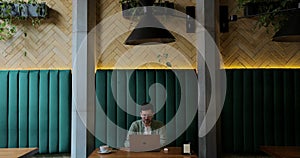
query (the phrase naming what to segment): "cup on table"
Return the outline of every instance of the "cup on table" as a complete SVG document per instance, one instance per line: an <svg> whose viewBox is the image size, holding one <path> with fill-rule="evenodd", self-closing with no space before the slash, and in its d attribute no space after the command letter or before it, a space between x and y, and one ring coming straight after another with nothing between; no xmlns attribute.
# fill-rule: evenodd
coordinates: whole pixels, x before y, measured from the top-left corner
<svg viewBox="0 0 300 158"><path fill-rule="evenodd" d="M109 151L109 146L107 145L103 145L99 147L101 153L105 153Z"/></svg>

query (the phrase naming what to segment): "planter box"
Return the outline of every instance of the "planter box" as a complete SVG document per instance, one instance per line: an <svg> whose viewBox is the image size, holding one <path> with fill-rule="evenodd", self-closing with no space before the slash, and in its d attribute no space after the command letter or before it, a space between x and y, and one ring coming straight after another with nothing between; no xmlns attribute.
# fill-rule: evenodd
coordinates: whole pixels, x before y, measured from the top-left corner
<svg viewBox="0 0 300 158"><path fill-rule="evenodd" d="M125 2L126 3L122 3L122 11L123 17L128 18L132 17L133 16L140 16L144 14L142 6L138 5L133 7L134 6L130 6L130 4ZM172 12L168 9L158 9L154 7L153 12L154 15L171 15ZM158 6L167 8L174 9L174 3L172 2L173 3L166 1L163 3L154 3L153 7L154 6Z"/></svg>
<svg viewBox="0 0 300 158"><path fill-rule="evenodd" d="M27 5L22 3L16 3L18 4L14 4L15 8L15 9L17 12L17 16L20 17L27 18L28 16L28 12Z"/></svg>
<svg viewBox="0 0 300 158"><path fill-rule="evenodd" d="M172 15L173 12L169 9L174 9L174 4L175 3L166 1L163 3L154 3L154 6L163 7L166 9L163 9L159 8L161 9L155 8L153 10L153 14L156 15Z"/></svg>
<svg viewBox="0 0 300 158"><path fill-rule="evenodd" d="M48 5L47 7L46 3L31 4L21 3L0 3L0 18L5 18L16 17L29 18L27 17L41 18L45 18L47 15L48 9Z"/></svg>
<svg viewBox="0 0 300 158"><path fill-rule="evenodd" d="M47 16L48 8L46 4L47 3L40 3L38 4L29 4L27 5L28 9L28 12L30 17L45 18Z"/></svg>
<svg viewBox="0 0 300 158"><path fill-rule="evenodd" d="M18 11L16 9L14 4L12 3L0 3L0 18L6 18L18 16Z"/></svg>
<svg viewBox="0 0 300 158"><path fill-rule="evenodd" d="M143 13L143 11L141 7L137 6L132 6L128 3L122 3L122 13L123 17L128 18L130 18L134 16L141 16Z"/></svg>

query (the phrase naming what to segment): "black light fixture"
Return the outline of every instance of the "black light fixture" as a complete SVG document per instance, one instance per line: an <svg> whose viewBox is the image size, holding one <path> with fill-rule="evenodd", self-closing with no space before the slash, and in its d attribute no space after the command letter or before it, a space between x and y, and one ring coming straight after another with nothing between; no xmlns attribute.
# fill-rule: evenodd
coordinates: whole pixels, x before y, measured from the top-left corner
<svg viewBox="0 0 300 158"><path fill-rule="evenodd" d="M288 19L281 28L277 31L273 37L273 41L282 42L300 42L300 8L298 8L298 9L292 12L288 18Z"/></svg>
<svg viewBox="0 0 300 158"><path fill-rule="evenodd" d="M135 28L128 37L125 42L126 45L130 45L149 44L147 45L153 44L168 43L175 42L175 37L156 19L152 13L151 7L154 3L154 1L150 1L152 2L150 3L146 0L146 2L141 2L144 8L144 15Z"/></svg>

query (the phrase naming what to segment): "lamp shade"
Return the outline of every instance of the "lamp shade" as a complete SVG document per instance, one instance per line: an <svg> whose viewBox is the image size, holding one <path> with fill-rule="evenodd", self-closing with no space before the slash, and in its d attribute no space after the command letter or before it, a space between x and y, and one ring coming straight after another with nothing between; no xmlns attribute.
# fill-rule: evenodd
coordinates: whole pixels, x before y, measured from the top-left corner
<svg viewBox="0 0 300 158"><path fill-rule="evenodd" d="M130 45L149 44L153 44L166 43L175 42L175 37L166 29L165 28L151 13L146 13L142 18L126 40L125 43L126 45Z"/></svg>
<svg viewBox="0 0 300 158"><path fill-rule="evenodd" d="M288 19L280 29L278 32L277 31L273 37L273 41L282 42L300 42L300 9L295 10L297 11L292 11L294 12L290 14L292 15L289 15Z"/></svg>

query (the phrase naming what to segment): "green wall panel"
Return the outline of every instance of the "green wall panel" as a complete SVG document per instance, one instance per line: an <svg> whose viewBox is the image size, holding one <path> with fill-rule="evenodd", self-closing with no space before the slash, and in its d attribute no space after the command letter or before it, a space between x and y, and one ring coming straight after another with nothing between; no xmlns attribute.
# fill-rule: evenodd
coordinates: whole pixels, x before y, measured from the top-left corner
<svg viewBox="0 0 300 158"><path fill-rule="evenodd" d="M237 70L233 69L231 70L226 70L227 76L227 89L226 98L221 117L222 146L223 152L236 152L243 153L260 152L259 147L263 145L290 146L299 145L300 129L299 105L300 77L299 75L300 69L257 69Z"/></svg>
<svg viewBox="0 0 300 158"><path fill-rule="evenodd" d="M107 83L106 71L97 71L96 73L96 77L95 82L100 84L96 84L96 111L98 111L102 110L106 113L107 110L106 105L107 96L107 92L106 92L108 84L103 84L106 83ZM106 122L107 117L104 115L95 115L96 121L97 122L95 125L95 135L96 139L95 146L98 147L104 144L103 142L108 142L107 141L107 139L102 135L105 135L106 136L107 134L106 128L102 128L105 127L107 127ZM99 140L103 140L104 141L102 142Z"/></svg>
<svg viewBox="0 0 300 158"><path fill-rule="evenodd" d="M295 110L294 112L295 120L294 124L295 128L295 144L296 146L300 146L300 125L299 127L300 121L300 96L299 98L300 94L300 71L295 71L294 76L294 83L295 83L294 85L295 89L294 87L295 104Z"/></svg>
<svg viewBox="0 0 300 158"><path fill-rule="evenodd" d="M253 70L253 109L254 119L253 123L254 133L253 132L254 140L254 150L257 151L259 150L259 146L264 142L264 129L263 115L264 104L263 103L263 71L261 70ZM223 108L225 109L227 105L226 103Z"/></svg>
<svg viewBox="0 0 300 158"><path fill-rule="evenodd" d="M38 146L39 138L39 96L39 71L30 71L29 74L29 128L28 126L29 134L29 147L36 147Z"/></svg>
<svg viewBox="0 0 300 158"><path fill-rule="evenodd" d="M119 129L118 127L117 132L117 146L122 146L124 145L125 137L126 137L125 133L122 132L123 129L126 129L127 125L126 120L126 114L125 112L127 108L126 103L126 92L127 94L126 87L126 74L124 71L120 70L118 70L117 73L117 84L116 99L119 106L117 106L117 114L116 112L117 120L117 126L122 128ZM123 110L124 108L125 110L125 111Z"/></svg>
<svg viewBox="0 0 300 158"><path fill-rule="evenodd" d="M126 93L127 101L127 109L128 113L132 113L132 114L136 113L137 110L135 104L136 106L136 85L135 87L136 83L135 71L131 70L125 71L127 70L124 70L126 74L126 80L128 83L126 85L126 89L129 89L129 93ZM133 115L127 115L126 128L127 129L129 129L132 122L136 120L136 117Z"/></svg>
<svg viewBox="0 0 300 158"><path fill-rule="evenodd" d="M281 70L278 70L274 71L274 143L275 145L284 144L284 136L283 138L284 132L284 116L282 112L283 110L284 112L284 105L283 98L284 90L283 92L284 87L283 82L283 71Z"/></svg>
<svg viewBox="0 0 300 158"><path fill-rule="evenodd" d="M59 83L58 76L58 71L56 70L54 70L50 72L49 77L49 153L54 153L58 151L58 143L59 143L58 139L58 135L59 129L58 130L59 124L59 107L59 99L58 101L59 93L58 88L59 86L58 81Z"/></svg>
<svg viewBox="0 0 300 158"><path fill-rule="evenodd" d="M175 74L171 71L167 71L165 75L166 75L166 85L165 85L167 93L166 102L166 110L167 112L165 114L166 119L166 123L168 123L168 125L167 129L173 129L171 130L167 130L167 136L172 138L176 136L176 132L174 132L174 129L176 129L176 122L172 123L169 122L172 120L176 113L176 99L173 98L176 98L175 94L176 94L175 90L176 88L175 86L176 78ZM169 145L172 146L176 146L176 140Z"/></svg>
<svg viewBox="0 0 300 158"><path fill-rule="evenodd" d="M229 152L233 150L234 142L233 143L234 138L234 134L232 130L233 128L233 72L231 71L227 71L227 88L225 102L226 108L223 108L223 111L221 117L222 122L221 126L222 136L221 134L222 139L223 149L224 152ZM225 120L227 121L222 121Z"/></svg>
<svg viewBox="0 0 300 158"><path fill-rule="evenodd" d="M285 145L290 146L294 145L295 143L295 137L294 114L295 107L294 100L294 75L293 71L289 70L286 70L284 73L284 104L287 106L284 106L284 120L285 138Z"/></svg>
<svg viewBox="0 0 300 158"><path fill-rule="evenodd" d="M4 148L8 147L8 109L8 71L0 71L0 134L0 148Z"/></svg>
<svg viewBox="0 0 300 158"><path fill-rule="evenodd" d="M96 109L104 110L107 117L102 115L96 114L96 120L95 124L96 128L95 148L102 144L110 144L108 145L123 147L126 134L125 135L118 129L114 126L108 124L108 122L103 120L107 119L122 129L129 129L131 123L137 119L140 119L139 115L140 109L139 104L146 102L153 102L156 106L156 110L159 110L155 117L157 119L166 123L172 119L173 119L182 97L180 92L181 88L179 82L176 78L176 75L170 70L98 70L96 73L96 91L97 99L99 103L96 107ZM176 145L181 146L184 140L189 139L197 140L198 131L197 116L193 121L193 127L188 129L193 131L180 133L180 141L174 141L172 146ZM189 85L196 89L193 93L185 95L188 99L183 99L185 105L197 103L197 100L190 100L191 97L197 96L197 89L197 85ZM176 130L176 125L180 123L186 124L185 118L179 118L178 120L168 126L174 130L170 131L169 135L177 135ZM180 76L190 75L185 73L187 71L194 73L194 70L178 70ZM160 88L152 87L154 83L159 83ZM159 89L163 87L167 93L167 95ZM184 84L188 84L189 80L184 80ZM128 113L136 114L138 116L134 116ZM185 136L188 132L191 136ZM113 94L115 92L115 97Z"/></svg>
<svg viewBox="0 0 300 158"><path fill-rule="evenodd" d="M28 71L23 71L19 72L19 104L19 127L19 147L27 147L28 145L28 114L29 110L28 105L29 101L29 83L28 78L29 80L29 75Z"/></svg>
<svg viewBox="0 0 300 158"><path fill-rule="evenodd" d="M38 147L40 153L49 153L70 152L71 142L71 70L12 70L10 71L0 71L0 133L0 147L18 148L21 147Z"/></svg>
<svg viewBox="0 0 300 158"><path fill-rule="evenodd" d="M244 150L247 152L253 151L254 144L253 141L254 140L253 133L253 107L252 109L253 101L253 88L252 90L253 84L253 74L248 72L251 70L245 70L243 76L243 93L243 117L244 123L243 121L244 129L244 135L247 135L247 137L244 137Z"/></svg>
<svg viewBox="0 0 300 158"><path fill-rule="evenodd" d="M115 125L113 125L118 123L117 122L117 116L116 114L117 110L117 106L115 100L114 101L113 91L116 92L117 88L117 84L116 80L111 80L111 78L112 74L110 73L108 74L107 75L107 103L105 104L107 107L107 117L109 120L110 121L114 123L114 124L112 124L107 123L107 143L113 145L111 146L116 146L117 144L117 129Z"/></svg>
<svg viewBox="0 0 300 158"><path fill-rule="evenodd" d="M244 150L243 149L243 139L241 139L243 135L244 131L243 126L243 75L242 77L243 73L242 71L237 71L237 72L233 74L233 84L234 82L233 89L233 100L234 98L233 106L236 108L233 108L233 117L235 118L233 121L233 133L235 136L233 140L234 144L234 151Z"/></svg>
<svg viewBox="0 0 300 158"><path fill-rule="evenodd" d="M72 99L71 88L72 84L71 83L71 72L68 70L60 70L59 73L59 111L58 109L59 115L58 117L59 121L59 134L58 132L59 140L59 147L58 152L70 152L71 142L71 97Z"/></svg>
<svg viewBox="0 0 300 158"><path fill-rule="evenodd" d="M48 70L44 70L40 72L40 77L39 84L40 82L39 89L39 151L42 153L47 153L49 148L49 138L48 140L49 134L49 97L48 99L49 93L49 72Z"/></svg>
<svg viewBox="0 0 300 158"><path fill-rule="evenodd" d="M264 106L263 104L264 110L263 108L264 116L263 114L264 118L263 120L264 122L264 142L271 145L274 145L274 132L273 134L274 129L274 125L273 123L274 119L274 115L273 96L273 91L274 93L273 86L273 75L272 71L264 71L263 74L263 78L264 84L263 82L264 88L264 93L263 91L264 101Z"/></svg>
<svg viewBox="0 0 300 158"><path fill-rule="evenodd" d="M183 86L181 87L179 80L175 80L175 95L176 95L175 99L175 103L176 107L174 108L178 109L181 103L186 103L187 97L185 93L182 93L181 93L182 91L185 92L186 90L185 86ZM176 139L176 146L181 146L184 142L185 144L186 138L186 133L181 133L179 128L175 128L176 132L176 136L180 136ZM186 118L184 117L176 117L176 125L174 126L179 127L186 123ZM178 71L177 76L183 80L181 81L185 83L187 82L185 76L184 72ZM185 109L183 109L182 112L185 113L186 113ZM183 96L181 95L183 94Z"/></svg>
<svg viewBox="0 0 300 158"><path fill-rule="evenodd" d="M10 71L9 74L9 81L8 86L9 84L8 91L8 114L8 147L11 148L18 147L19 143L18 142L19 137L18 136L18 94L18 71Z"/></svg>
<svg viewBox="0 0 300 158"><path fill-rule="evenodd" d="M165 87L166 84L165 73L163 70L157 70L155 74L156 82L156 83L161 85L161 86ZM161 104L162 102L162 101L166 100L166 97L162 90L156 89L156 100L155 104L157 110L158 106L158 104ZM158 111L156 115L156 119L162 121L162 122L166 122L165 113L166 115L166 108L164 107L162 107L160 111Z"/></svg>

